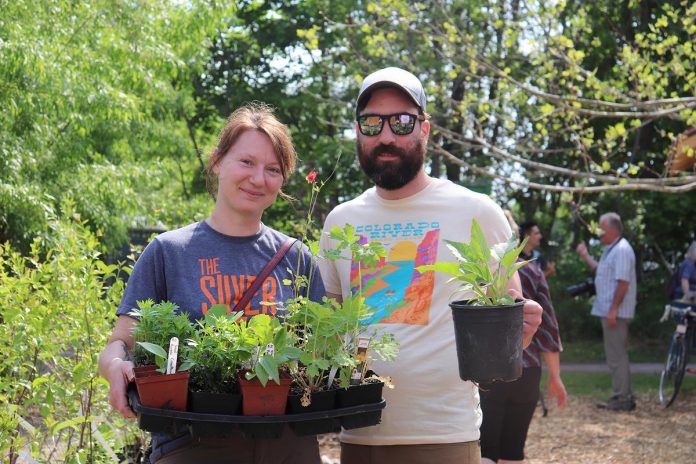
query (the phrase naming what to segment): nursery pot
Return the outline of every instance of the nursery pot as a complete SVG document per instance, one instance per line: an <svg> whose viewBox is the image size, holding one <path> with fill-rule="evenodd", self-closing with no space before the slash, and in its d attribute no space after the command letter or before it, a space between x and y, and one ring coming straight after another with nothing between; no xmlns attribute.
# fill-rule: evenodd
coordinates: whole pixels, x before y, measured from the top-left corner
<svg viewBox="0 0 696 464"><path fill-rule="evenodd" d="M187 407L188 387L190 372L184 371L166 375L165 374L148 372L142 376L136 375L135 381L139 396L142 406L164 409L170 409L182 411L186 411Z"/></svg>
<svg viewBox="0 0 696 464"><path fill-rule="evenodd" d="M487 383L499 381L506 382L513 381L521 377L523 364L523 300L511 305L489 306L473 306L467 301L456 301L449 304L452 311L460 379L481 383Z"/></svg>
<svg viewBox="0 0 696 464"><path fill-rule="evenodd" d="M292 380L288 375L280 374L280 386L273 380L269 379L264 387L256 377L251 380L247 380L241 372L238 377L242 398L242 407L243 415L248 416L268 416L283 415L285 412L290 385Z"/></svg>
<svg viewBox="0 0 696 464"><path fill-rule="evenodd" d="M200 413L238 415L241 411L241 395L230 393L212 393L203 391L201 392L189 392L189 408L191 412Z"/></svg>
<svg viewBox="0 0 696 464"><path fill-rule="evenodd" d="M302 394L292 394L288 396L287 414L298 414L332 410L335 409L336 389L322 391L314 392L310 394L311 403L306 406L302 405ZM295 433L300 436L331 433L340 431L340 421L335 418L325 418L305 421L291 422L290 426Z"/></svg>

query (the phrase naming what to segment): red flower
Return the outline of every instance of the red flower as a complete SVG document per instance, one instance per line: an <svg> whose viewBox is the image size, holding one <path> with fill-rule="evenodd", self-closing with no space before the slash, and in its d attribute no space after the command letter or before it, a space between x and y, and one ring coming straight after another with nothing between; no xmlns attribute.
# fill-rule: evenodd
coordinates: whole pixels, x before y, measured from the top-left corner
<svg viewBox="0 0 696 464"><path fill-rule="evenodd" d="M316 170L313 169L306 177L306 181L311 184L312 183L315 181L318 174L316 171Z"/></svg>

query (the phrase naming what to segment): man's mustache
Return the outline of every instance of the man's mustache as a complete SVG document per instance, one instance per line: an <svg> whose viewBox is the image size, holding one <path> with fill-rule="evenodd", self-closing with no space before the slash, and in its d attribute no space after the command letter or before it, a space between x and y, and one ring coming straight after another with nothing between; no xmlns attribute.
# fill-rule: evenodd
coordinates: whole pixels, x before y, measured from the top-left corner
<svg viewBox="0 0 696 464"><path fill-rule="evenodd" d="M403 158L407 157L407 153L405 149L392 145L380 144L372 150L371 155L372 158L375 158L381 154L388 153L393 155L397 155L399 158Z"/></svg>

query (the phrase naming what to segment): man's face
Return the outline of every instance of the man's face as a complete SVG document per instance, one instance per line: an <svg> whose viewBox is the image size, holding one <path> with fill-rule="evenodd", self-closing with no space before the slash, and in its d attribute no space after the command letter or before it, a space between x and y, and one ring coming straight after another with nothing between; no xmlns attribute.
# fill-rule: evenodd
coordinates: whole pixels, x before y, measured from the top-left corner
<svg viewBox="0 0 696 464"><path fill-rule="evenodd" d="M533 250L534 249L540 246L543 236L537 226L533 226L528 235L527 236L528 240L527 245L531 246Z"/></svg>
<svg viewBox="0 0 696 464"><path fill-rule="evenodd" d="M357 138L357 149L358 157L361 167L367 176L379 187L389 190L396 190L407 184L416 176L423 166L429 129L429 121L417 121L412 133L405 135L395 135L385 120L381 133L375 136L368 136L362 135L356 126ZM418 108L405 94L394 88L384 88L373 91L367 104L360 114L374 114L387 115L405 112L418 115Z"/></svg>
<svg viewBox="0 0 696 464"><path fill-rule="evenodd" d="M602 244L608 245L614 242L619 235L618 231L608 225L608 220L600 220L599 227L601 231L599 239Z"/></svg>

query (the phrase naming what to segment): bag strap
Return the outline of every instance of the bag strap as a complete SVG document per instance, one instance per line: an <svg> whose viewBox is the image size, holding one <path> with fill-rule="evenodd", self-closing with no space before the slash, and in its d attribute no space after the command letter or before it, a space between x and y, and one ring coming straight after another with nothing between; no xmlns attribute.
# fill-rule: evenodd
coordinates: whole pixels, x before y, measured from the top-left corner
<svg viewBox="0 0 696 464"><path fill-rule="evenodd" d="M276 253L257 276L249 288L243 293L242 297L234 307L233 312L243 311L244 307L245 307L262 284L265 279L277 265L297 240L293 238L288 238L281 246Z"/></svg>

